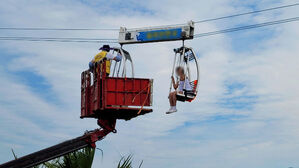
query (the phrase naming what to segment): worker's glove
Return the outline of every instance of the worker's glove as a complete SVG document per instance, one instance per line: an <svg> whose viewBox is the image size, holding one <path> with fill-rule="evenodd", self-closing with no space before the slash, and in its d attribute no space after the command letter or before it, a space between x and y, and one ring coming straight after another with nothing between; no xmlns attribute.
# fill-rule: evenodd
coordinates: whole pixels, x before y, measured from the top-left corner
<svg viewBox="0 0 299 168"><path fill-rule="evenodd" d="M117 54L116 58L115 56L115 61L119 62L120 61L122 60L122 56L119 54Z"/></svg>

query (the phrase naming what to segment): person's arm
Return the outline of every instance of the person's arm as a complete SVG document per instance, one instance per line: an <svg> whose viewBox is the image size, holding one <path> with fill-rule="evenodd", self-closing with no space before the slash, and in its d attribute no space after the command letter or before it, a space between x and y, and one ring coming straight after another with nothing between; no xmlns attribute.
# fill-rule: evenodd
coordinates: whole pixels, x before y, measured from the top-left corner
<svg viewBox="0 0 299 168"><path fill-rule="evenodd" d="M171 78L174 90L175 89L179 88L178 87L178 81L176 84L174 77L172 76Z"/></svg>
<svg viewBox="0 0 299 168"><path fill-rule="evenodd" d="M114 59L117 63L118 62L122 60L122 55L119 53L117 53L116 57L113 58L113 61Z"/></svg>
<svg viewBox="0 0 299 168"><path fill-rule="evenodd" d="M108 52L106 55L107 60L114 60L115 59L114 55Z"/></svg>
<svg viewBox="0 0 299 168"><path fill-rule="evenodd" d="M89 62L95 63L95 58L94 58Z"/></svg>

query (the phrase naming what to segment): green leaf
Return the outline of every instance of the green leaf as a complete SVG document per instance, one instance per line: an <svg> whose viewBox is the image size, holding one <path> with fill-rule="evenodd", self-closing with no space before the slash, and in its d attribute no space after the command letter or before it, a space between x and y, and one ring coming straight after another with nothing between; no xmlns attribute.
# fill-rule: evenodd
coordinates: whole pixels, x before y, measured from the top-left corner
<svg viewBox="0 0 299 168"><path fill-rule="evenodd" d="M17 159L17 155L15 153L13 149L11 149L12 152L15 159L16 160Z"/></svg>

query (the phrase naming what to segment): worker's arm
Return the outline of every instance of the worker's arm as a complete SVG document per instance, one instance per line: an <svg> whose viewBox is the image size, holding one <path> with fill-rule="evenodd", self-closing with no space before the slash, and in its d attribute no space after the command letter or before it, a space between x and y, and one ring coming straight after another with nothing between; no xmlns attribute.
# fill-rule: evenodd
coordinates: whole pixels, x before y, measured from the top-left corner
<svg viewBox="0 0 299 168"><path fill-rule="evenodd" d="M112 59L118 62L122 60L122 55L119 53L117 53L116 57L115 57Z"/></svg>
<svg viewBox="0 0 299 168"><path fill-rule="evenodd" d="M121 61L122 57L118 52L116 56L115 56L112 54L111 53L107 53L106 58L109 60L114 60L118 62Z"/></svg>

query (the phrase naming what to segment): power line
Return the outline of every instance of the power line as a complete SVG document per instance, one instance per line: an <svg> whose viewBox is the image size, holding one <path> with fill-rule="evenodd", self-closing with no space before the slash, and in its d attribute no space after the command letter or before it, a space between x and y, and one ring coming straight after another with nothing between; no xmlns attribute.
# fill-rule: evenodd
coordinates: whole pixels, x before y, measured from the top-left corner
<svg viewBox="0 0 299 168"><path fill-rule="evenodd" d="M263 23L250 25L238 27L226 29L221 30L217 31L213 31L204 33L196 34L195 33L194 38L197 38L202 37L215 35L220 34L234 32L244 30L257 28L262 27L273 25L286 23L290 22L299 21L299 17L293 17L295 18L291 18L279 20L276 21L266 22Z"/></svg>
<svg viewBox="0 0 299 168"><path fill-rule="evenodd" d="M270 8L259 10L257 10L255 11L242 13L231 15L220 17L208 19L197 21L194 22L196 23L200 23L213 21L225 19L241 16L252 14L265 12L268 11L280 9L292 7L297 6L299 5L299 3L294 3L296 4L293 4L281 6Z"/></svg>

